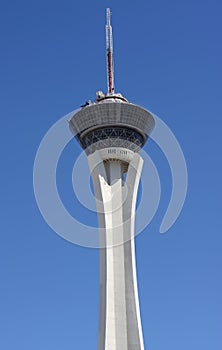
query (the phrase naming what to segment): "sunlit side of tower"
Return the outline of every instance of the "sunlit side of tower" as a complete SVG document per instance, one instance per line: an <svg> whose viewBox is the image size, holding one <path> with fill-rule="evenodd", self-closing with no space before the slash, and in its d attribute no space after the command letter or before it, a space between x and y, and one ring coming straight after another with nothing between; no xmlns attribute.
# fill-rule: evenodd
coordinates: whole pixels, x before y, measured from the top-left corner
<svg viewBox="0 0 222 350"><path fill-rule="evenodd" d="M87 102L71 119L69 123L71 129L76 136L81 146L86 152L91 173L97 206L100 246L100 297L98 350L140 350L144 349L138 297L135 256L134 235L135 216L137 193L142 169L143 161L138 152L142 149L154 126L154 120L151 114L144 109L129 102L120 94L115 93L114 86L113 51L112 28L110 22L110 10L107 8L106 42L108 94L97 92L95 103Z"/></svg>

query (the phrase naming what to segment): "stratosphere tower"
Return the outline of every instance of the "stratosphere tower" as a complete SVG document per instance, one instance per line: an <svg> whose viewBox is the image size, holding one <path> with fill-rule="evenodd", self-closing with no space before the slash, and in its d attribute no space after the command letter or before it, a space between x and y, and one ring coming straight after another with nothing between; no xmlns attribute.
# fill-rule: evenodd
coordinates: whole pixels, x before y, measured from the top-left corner
<svg viewBox="0 0 222 350"><path fill-rule="evenodd" d="M143 164L143 160L139 153L149 137L155 124L152 114L141 107L131 103L119 93L115 93L114 84L113 45L112 28L110 21L110 8L105 11L107 17L106 30L107 85L109 90L105 94L99 90L96 94L96 98L94 102L89 101L70 119L69 124L71 130L86 153L92 179L97 208L100 246L100 284L99 319L98 350L144 350L137 284L134 234L137 193Z"/></svg>

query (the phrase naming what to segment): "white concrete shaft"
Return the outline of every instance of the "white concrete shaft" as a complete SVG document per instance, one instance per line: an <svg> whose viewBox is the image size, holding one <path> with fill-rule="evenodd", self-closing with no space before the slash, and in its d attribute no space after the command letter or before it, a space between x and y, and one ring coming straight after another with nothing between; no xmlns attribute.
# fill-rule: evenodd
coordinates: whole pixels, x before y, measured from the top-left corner
<svg viewBox="0 0 222 350"><path fill-rule="evenodd" d="M123 180L123 163L121 159L115 160L104 161L101 156L102 152L97 151L88 157L94 188L97 205L100 238L101 246L106 244L106 248L100 248L100 298L98 350L144 350L139 307L136 271L134 239L134 223L137 193L142 169L143 160L137 153L133 154L129 163L128 170L125 183Z"/></svg>

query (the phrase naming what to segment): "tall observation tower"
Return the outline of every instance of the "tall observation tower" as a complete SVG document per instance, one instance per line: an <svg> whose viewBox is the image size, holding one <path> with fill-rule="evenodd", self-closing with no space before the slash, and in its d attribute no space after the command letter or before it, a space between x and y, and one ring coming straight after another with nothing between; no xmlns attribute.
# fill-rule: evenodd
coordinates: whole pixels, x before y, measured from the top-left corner
<svg viewBox="0 0 222 350"><path fill-rule="evenodd" d="M154 118L148 111L127 101L121 94L115 92L114 85L114 74L112 29L110 21L110 9L107 9L106 40L107 72L108 93L97 92L95 102L88 102L69 120L70 127L87 156L92 178L97 207L100 245L100 297L98 350L140 350L144 349L138 297L135 256L134 235L135 216L137 193L142 169L143 161L138 153L144 145L154 127Z"/></svg>

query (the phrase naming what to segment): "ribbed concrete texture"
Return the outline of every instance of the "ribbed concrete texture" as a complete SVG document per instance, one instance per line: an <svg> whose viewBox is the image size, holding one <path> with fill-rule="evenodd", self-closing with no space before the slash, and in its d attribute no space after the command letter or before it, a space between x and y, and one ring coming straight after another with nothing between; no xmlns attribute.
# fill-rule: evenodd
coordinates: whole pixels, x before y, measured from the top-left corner
<svg viewBox="0 0 222 350"><path fill-rule="evenodd" d="M106 248L100 248L100 297L99 320L99 333L98 350L140 350L144 349L141 324L137 284L134 238L134 229L137 192L141 174L143 161L139 154L126 149L116 148L98 150L88 156L88 160L94 187L95 197L96 197L101 247L106 243Z"/></svg>

